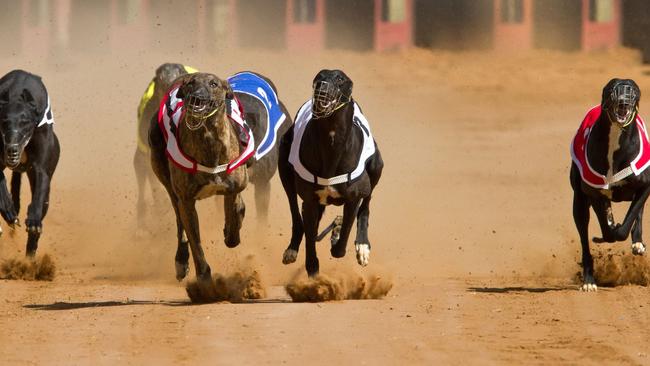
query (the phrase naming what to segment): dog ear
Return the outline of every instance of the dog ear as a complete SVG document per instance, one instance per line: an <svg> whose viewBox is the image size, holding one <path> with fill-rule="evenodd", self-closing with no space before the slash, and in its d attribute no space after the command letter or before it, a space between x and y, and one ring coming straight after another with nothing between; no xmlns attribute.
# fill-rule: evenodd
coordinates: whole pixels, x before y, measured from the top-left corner
<svg viewBox="0 0 650 366"><path fill-rule="evenodd" d="M228 99L234 99L234 92L231 86L226 79L222 81L222 86L225 91L225 98Z"/></svg>

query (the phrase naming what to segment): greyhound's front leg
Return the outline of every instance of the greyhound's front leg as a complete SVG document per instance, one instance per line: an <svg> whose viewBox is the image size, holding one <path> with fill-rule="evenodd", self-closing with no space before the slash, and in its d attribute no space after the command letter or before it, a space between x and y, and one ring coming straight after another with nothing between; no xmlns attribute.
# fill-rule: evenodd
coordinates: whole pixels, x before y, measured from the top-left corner
<svg viewBox="0 0 650 366"><path fill-rule="evenodd" d="M17 216L11 196L8 190L7 185L6 179L4 173L0 170L0 214L5 221L12 227L18 223Z"/></svg>
<svg viewBox="0 0 650 366"><path fill-rule="evenodd" d="M234 248L240 244L240 231L245 213L245 205L239 193L224 196L224 211L225 215L224 236L224 241L227 247Z"/></svg>
<svg viewBox="0 0 650 366"><path fill-rule="evenodd" d="M633 224L637 218L647 199L650 194L650 186L645 188L639 193L635 195L626 214L625 218L622 224L617 224L614 229L614 234L617 241L622 241L626 239L629 235Z"/></svg>
<svg viewBox="0 0 650 366"><path fill-rule="evenodd" d="M50 177L41 167L35 166L27 172L32 192L32 200L27 210L26 229L28 233L28 239L26 253L29 256L34 256L37 249L39 239L42 232L42 222L47 212L49 205Z"/></svg>
<svg viewBox="0 0 650 366"><path fill-rule="evenodd" d="M642 239L642 218L644 209L643 205L640 210L632 228L632 253L635 255L642 255L646 252L646 247Z"/></svg>
<svg viewBox="0 0 650 366"><path fill-rule="evenodd" d="M357 255L357 261L359 265L364 266L368 265L371 246L368 236L369 214L369 205L371 197L369 196L364 198L357 214L357 233L355 241L355 247Z"/></svg>
<svg viewBox="0 0 650 366"><path fill-rule="evenodd" d="M195 206L195 200L191 199L178 199L178 210L183 227L188 237L196 272L197 279L201 281L211 281L211 270L205 258L200 239L199 224L198 217Z"/></svg>
<svg viewBox="0 0 650 366"><path fill-rule="evenodd" d="M319 260L318 260L315 246L319 222L319 206L318 202L314 200L303 201L302 210L302 214L305 238L305 247L306 257L305 266L309 277L313 277L319 274Z"/></svg>
<svg viewBox="0 0 650 366"><path fill-rule="evenodd" d="M340 236L337 242L332 244L331 251L331 255L336 258L340 258L345 256L346 252L347 243L349 238L350 232L359 208L359 199L351 201L344 204L343 222L341 226Z"/></svg>

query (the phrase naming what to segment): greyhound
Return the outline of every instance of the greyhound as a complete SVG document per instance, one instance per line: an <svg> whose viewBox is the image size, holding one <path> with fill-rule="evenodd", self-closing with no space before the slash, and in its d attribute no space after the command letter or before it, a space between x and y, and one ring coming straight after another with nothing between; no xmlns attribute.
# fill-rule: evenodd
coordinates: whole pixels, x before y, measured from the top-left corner
<svg viewBox="0 0 650 366"><path fill-rule="evenodd" d="M626 240L631 230L632 238L632 254L637 255L644 255L646 247L642 240L642 218L644 206L650 192L650 170L645 169L650 165L650 144L645 123L638 113L640 89L632 79L611 79L603 89L601 104L591 109L586 115L571 144L572 164L570 174L570 181L574 193L573 202L573 216L580 238L582 250L583 283L581 291L597 291L597 285L594 277L593 260L589 246L588 229L590 205L594 209L602 232L602 238L593 238L596 243L610 243ZM615 224L611 207L611 202L632 201L622 224Z"/></svg>
<svg viewBox="0 0 650 366"><path fill-rule="evenodd" d="M331 238L331 255L337 259L346 255L346 246L353 222L357 217L357 232L355 242L357 261L361 266L367 266L371 247L368 235L369 206L372 192L380 179L384 164L367 122L358 105L352 98L353 81L341 70L322 70L313 79L313 97L302 106L296 116L295 123L281 140L278 167L282 184L288 198L292 219L292 233L289 245L283 255L283 264L295 263L303 234L306 242L306 271L311 278L319 273L319 263L316 253L318 226L326 205L343 205L343 218L336 220L327 230L334 228ZM302 216L298 208L297 195L302 199Z"/></svg>
<svg viewBox="0 0 650 366"><path fill-rule="evenodd" d="M248 71L244 71L229 77L228 81L235 95L243 107L246 122L253 132L256 152L254 159L249 159L249 179L255 189L255 205L258 219L266 221L268 213L271 186L270 181L276 170L278 165L279 150L277 141L284 136L292 124L287 108L277 95L277 88L268 78L258 73Z"/></svg>
<svg viewBox="0 0 650 366"><path fill-rule="evenodd" d="M143 229L143 219L146 213L146 206L144 198L145 194L145 187L148 181L155 201L160 202L160 188L154 175L150 165L150 151L148 142L149 124L153 116L157 114L161 102L165 93L172 87L172 82L180 76L185 74L198 72L197 70L190 67L175 63L166 63L161 65L156 69L155 73L140 101L137 113L137 147L134 154L133 163L138 187L137 210L137 224L138 232Z"/></svg>
<svg viewBox="0 0 650 366"><path fill-rule="evenodd" d="M216 195L224 195L225 224L224 229L224 240L227 247L234 248L240 243L240 230L245 212L245 206L240 193L248 184L246 161L254 155L254 139L243 118L241 109L228 82L208 73L196 73L181 76L163 99L157 116L152 119L149 134L152 169L168 193L176 216L178 246L175 258L176 268L176 278L180 281L188 274L188 242L192 252L197 278L202 282L211 280L211 269L205 259L200 238L198 217L195 206L196 200ZM240 147L240 141L245 142L245 147Z"/></svg>
<svg viewBox="0 0 650 366"><path fill-rule="evenodd" d="M13 70L0 79L0 133L2 137L1 145L3 153L1 165L3 171L5 167L12 169L11 195L8 191L4 174L0 170L0 213L3 218L12 228L19 223L17 216L20 210L21 173L27 173L32 193L32 200L27 210L26 227L28 234L26 249L26 256L31 257L35 256L42 230L42 223L48 211L51 181L59 159L60 151L59 141L53 130L54 121L49 96L40 77L22 70Z"/></svg>

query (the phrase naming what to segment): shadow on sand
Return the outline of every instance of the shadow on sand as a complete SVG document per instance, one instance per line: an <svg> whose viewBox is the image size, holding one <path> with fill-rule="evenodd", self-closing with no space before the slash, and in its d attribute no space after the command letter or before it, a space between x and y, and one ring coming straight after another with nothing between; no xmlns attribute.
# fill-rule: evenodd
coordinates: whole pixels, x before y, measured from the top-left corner
<svg viewBox="0 0 650 366"><path fill-rule="evenodd" d="M548 292L559 291L576 290L575 286L542 287L532 287L514 286L512 287L470 287L466 290L470 292L485 293L519 293L523 292L534 293L543 293Z"/></svg>
<svg viewBox="0 0 650 366"><path fill-rule="evenodd" d="M22 306L25 308L35 310L71 310L102 307L117 307L121 306L146 305L179 306L197 306L215 304L232 304L228 302L223 302L200 304L193 303L189 300L159 301L140 300L118 301L102 301L80 302L56 302L49 304L30 304ZM291 303L291 299L260 299L258 300L249 300L236 303L231 303L236 305L245 304L285 303Z"/></svg>

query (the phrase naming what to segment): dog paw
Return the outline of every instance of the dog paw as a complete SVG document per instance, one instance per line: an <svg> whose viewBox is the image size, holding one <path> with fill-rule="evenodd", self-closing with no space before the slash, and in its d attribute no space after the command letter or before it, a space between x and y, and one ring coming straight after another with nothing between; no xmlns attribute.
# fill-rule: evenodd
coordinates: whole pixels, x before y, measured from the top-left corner
<svg viewBox="0 0 650 366"><path fill-rule="evenodd" d="M370 246L369 244L363 243L355 243L356 255L357 260L358 264L364 267L368 265L369 264Z"/></svg>
<svg viewBox="0 0 650 366"><path fill-rule="evenodd" d="M636 242L632 244L632 253L635 255L644 255L646 250L646 246L641 242Z"/></svg>
<svg viewBox="0 0 650 366"><path fill-rule="evenodd" d="M26 230L28 233L41 234L42 232L42 224L41 220L28 218L25 222L26 226Z"/></svg>
<svg viewBox="0 0 650 366"><path fill-rule="evenodd" d="M596 292L597 290L597 285L594 283L585 283L580 287L580 291L585 292Z"/></svg>
<svg viewBox="0 0 650 366"><path fill-rule="evenodd" d="M181 281L186 277L189 272L189 265L187 262L183 263L181 263L177 261L175 261L176 278L179 282Z"/></svg>
<svg viewBox="0 0 650 366"><path fill-rule="evenodd" d="M282 262L285 265L293 263L297 260L298 252L298 251L289 248L284 251Z"/></svg>
<svg viewBox="0 0 650 366"><path fill-rule="evenodd" d="M19 223L17 216L13 209L6 210L2 209L1 208L0 213L0 214L10 227L14 228L16 224L17 225L20 226Z"/></svg>

